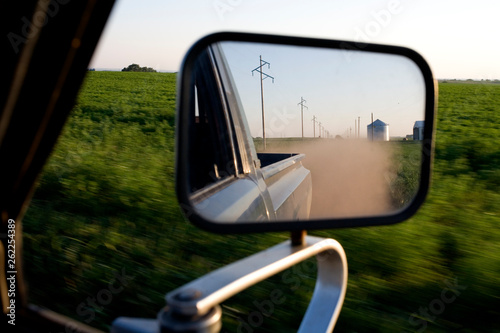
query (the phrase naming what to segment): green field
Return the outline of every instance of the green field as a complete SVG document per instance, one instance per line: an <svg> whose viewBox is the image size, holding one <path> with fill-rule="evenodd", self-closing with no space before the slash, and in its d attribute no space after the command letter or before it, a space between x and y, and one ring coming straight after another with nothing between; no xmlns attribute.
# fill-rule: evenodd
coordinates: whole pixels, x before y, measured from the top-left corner
<svg viewBox="0 0 500 333"><path fill-rule="evenodd" d="M286 233L235 235L214 235L198 230L184 219L175 199L174 178L175 73L89 72L76 106L40 180L31 205L24 219L24 262L32 303L39 304L106 331L117 316L155 317L164 304L165 293L214 269L283 241L290 236ZM346 299L337 326L338 332L498 332L500 328L500 185L500 84L440 83L436 149L432 187L427 201L418 213L409 221L393 226L311 232L311 234L336 238L345 247L349 264L349 280ZM225 332L292 332L297 330L314 286L315 276L315 260L311 259L236 296L222 305ZM274 305L271 311L256 315L260 304L269 299L272 290L280 290L286 302Z"/></svg>

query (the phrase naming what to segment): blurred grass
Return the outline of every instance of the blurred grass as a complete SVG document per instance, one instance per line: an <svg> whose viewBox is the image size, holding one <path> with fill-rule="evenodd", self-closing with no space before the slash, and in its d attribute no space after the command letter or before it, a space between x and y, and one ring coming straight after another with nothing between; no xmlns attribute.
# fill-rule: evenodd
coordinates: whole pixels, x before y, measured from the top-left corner
<svg viewBox="0 0 500 333"><path fill-rule="evenodd" d="M112 320L118 316L155 317L164 304L165 293L217 268L288 239L288 233L237 235L213 235L195 228L184 219L175 198L174 173L175 74L150 73L90 72L69 121L41 177L31 205L24 219L24 259L31 301L107 331ZM500 328L500 217L500 147L500 85L443 83L440 87L436 150L432 186L428 199L419 212L407 222L393 226L311 232L311 234L336 238L345 247L349 263L349 281L346 300L335 330L343 332L484 332L498 332ZM223 304L224 332L295 332L309 301L315 280L315 261L311 259L249 289ZM459 295L442 309L434 308L445 289L454 283L460 286ZM271 315L259 314L259 306L270 300L273 290L282 293L283 304L274 304ZM128 277L123 281L116 279L117 274ZM429 307L427 316L420 313Z"/></svg>

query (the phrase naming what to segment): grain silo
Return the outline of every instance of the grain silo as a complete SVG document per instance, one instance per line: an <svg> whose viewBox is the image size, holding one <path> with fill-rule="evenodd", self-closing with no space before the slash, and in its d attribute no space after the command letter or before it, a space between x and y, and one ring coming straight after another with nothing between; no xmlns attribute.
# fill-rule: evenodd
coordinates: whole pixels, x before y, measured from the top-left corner
<svg viewBox="0 0 500 333"><path fill-rule="evenodd" d="M389 124L387 124L379 119L378 119L373 122L373 123L368 125L367 128L367 136L369 141L388 141L390 140L389 135Z"/></svg>
<svg viewBox="0 0 500 333"><path fill-rule="evenodd" d="M424 125L425 121L416 121L413 128L413 140L423 140L424 138Z"/></svg>

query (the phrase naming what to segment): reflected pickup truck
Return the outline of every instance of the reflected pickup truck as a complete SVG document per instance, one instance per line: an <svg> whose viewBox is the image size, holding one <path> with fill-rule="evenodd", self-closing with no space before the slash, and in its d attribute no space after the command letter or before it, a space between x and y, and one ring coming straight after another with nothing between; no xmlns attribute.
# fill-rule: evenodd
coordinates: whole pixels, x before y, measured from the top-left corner
<svg viewBox="0 0 500 333"><path fill-rule="evenodd" d="M189 193L184 193L190 202L190 209L194 209L196 214L206 220L220 223L307 220L310 214L312 195L311 172L302 165L305 154L257 153L234 81L220 45L215 44L202 52L195 62L193 74L194 86L189 99L189 113L180 115L178 141L178 145L187 145L183 151L190 151L189 156L184 156L185 161L176 172L187 172L187 183L177 188L187 188Z"/></svg>

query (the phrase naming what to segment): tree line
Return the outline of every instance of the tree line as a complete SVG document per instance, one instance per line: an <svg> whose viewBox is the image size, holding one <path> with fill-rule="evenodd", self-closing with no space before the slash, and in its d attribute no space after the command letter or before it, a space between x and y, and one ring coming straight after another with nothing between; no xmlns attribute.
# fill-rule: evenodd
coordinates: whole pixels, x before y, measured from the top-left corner
<svg viewBox="0 0 500 333"><path fill-rule="evenodd" d="M127 72L157 72L157 71L150 67L141 67L140 65L136 64L132 64L127 67L123 67L122 71Z"/></svg>

